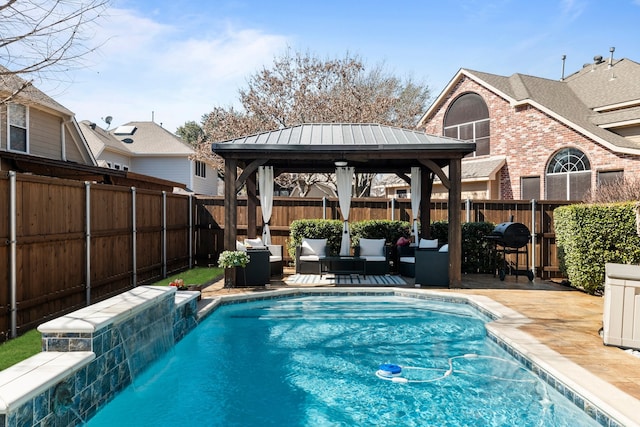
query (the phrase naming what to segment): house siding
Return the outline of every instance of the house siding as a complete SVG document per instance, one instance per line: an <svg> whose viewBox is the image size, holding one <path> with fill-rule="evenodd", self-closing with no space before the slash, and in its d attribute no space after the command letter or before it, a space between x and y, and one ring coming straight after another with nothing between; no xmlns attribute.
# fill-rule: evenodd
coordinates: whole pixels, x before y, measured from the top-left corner
<svg viewBox="0 0 640 427"><path fill-rule="evenodd" d="M58 117L35 108L29 108L29 154L57 160L62 160L62 152L61 127L62 119Z"/></svg>
<svg viewBox="0 0 640 427"><path fill-rule="evenodd" d="M126 156L122 155L109 151L103 151L102 156L101 154L100 159L105 161L111 163L111 168L114 168L114 165L117 164L129 167L129 169L133 171L132 164L132 159ZM137 172L139 171L134 171Z"/></svg>
<svg viewBox="0 0 640 427"><path fill-rule="evenodd" d="M591 184L595 189L598 171L622 169L627 177L640 174L640 155L633 155L617 153L561 123L535 107L527 105L515 107L511 106L508 101L483 86L463 75L460 81L443 100L440 107L426 123L423 129L430 134L443 135L443 125L446 112L452 101L465 92L475 92L483 98L489 110L490 122L490 152L491 156L502 155L506 156L506 164L501 170L499 176L499 197L503 199L520 199L520 178L524 176L541 176L540 200L545 198L545 169L550 159L558 150L568 147L575 147L584 152L590 161L592 171Z"/></svg>
<svg viewBox="0 0 640 427"><path fill-rule="evenodd" d="M137 173L151 176L163 179L181 183L190 188L192 184L191 179L191 173L190 160L185 157L174 157L162 157L134 158L131 170Z"/></svg>
<svg viewBox="0 0 640 427"><path fill-rule="evenodd" d="M218 182L216 170L210 166L206 164L206 179L195 175L195 170L194 163L195 162L191 161L192 173L193 184L191 188L196 193L204 195L217 195L217 182Z"/></svg>

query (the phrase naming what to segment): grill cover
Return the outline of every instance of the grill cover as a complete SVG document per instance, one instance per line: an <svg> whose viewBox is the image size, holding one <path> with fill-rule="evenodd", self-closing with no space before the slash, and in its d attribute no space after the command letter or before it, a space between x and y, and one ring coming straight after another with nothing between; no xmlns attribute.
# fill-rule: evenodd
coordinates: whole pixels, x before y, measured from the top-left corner
<svg viewBox="0 0 640 427"><path fill-rule="evenodd" d="M515 248L520 248L525 246L529 243L531 236L528 228L523 223L509 222L504 222L496 226L489 237L494 240L499 244L506 247Z"/></svg>

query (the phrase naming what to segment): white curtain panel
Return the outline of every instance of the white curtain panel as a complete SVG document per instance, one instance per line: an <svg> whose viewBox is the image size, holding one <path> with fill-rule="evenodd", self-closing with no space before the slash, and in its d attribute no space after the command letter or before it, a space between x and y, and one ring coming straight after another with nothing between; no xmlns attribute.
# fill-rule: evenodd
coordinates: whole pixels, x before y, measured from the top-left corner
<svg viewBox="0 0 640 427"><path fill-rule="evenodd" d="M262 211L263 223L264 223L262 239L265 245L271 245L271 237L269 225L270 219L272 214L274 185L273 168L272 166L261 166L258 170L258 182L260 194L260 200Z"/></svg>
<svg viewBox="0 0 640 427"><path fill-rule="evenodd" d="M354 171L354 167L338 167L336 170L337 186L339 202L344 221L340 252L340 256L345 256L350 255L350 235L348 222L351 198L352 186Z"/></svg>
<svg viewBox="0 0 640 427"><path fill-rule="evenodd" d="M420 167L411 167L411 206L413 222L413 232L415 239L416 245L419 241L418 226L418 216L421 200L421 171Z"/></svg>

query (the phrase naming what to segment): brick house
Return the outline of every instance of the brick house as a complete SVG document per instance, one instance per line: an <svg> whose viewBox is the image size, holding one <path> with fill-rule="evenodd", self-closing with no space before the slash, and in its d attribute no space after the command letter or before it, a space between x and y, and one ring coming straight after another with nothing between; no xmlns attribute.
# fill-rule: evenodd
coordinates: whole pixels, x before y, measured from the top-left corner
<svg viewBox="0 0 640 427"><path fill-rule="evenodd" d="M477 142L477 151L462 161L463 185L463 198L562 200L580 200L595 186L622 178L640 176L640 64L628 59L614 60L612 55L607 61L597 56L594 61L568 77L554 80L514 73L508 77L464 69L459 70L421 119L418 126L429 134L442 135ZM498 173L489 174L502 161Z"/></svg>

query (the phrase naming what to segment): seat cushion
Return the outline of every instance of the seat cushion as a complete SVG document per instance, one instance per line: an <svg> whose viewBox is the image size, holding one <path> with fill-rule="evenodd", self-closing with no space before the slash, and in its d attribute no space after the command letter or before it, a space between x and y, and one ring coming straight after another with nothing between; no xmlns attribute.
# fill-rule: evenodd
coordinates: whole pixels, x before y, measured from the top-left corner
<svg viewBox="0 0 640 427"><path fill-rule="evenodd" d="M385 239L374 239L360 238L359 243L360 251L359 253L361 257L374 256L382 256L384 259L384 253Z"/></svg>
<svg viewBox="0 0 640 427"><path fill-rule="evenodd" d="M401 262L399 263L415 264L415 257L400 257L399 261Z"/></svg>
<svg viewBox="0 0 640 427"><path fill-rule="evenodd" d="M282 261L282 256L276 255L270 255L269 259L271 263L272 262L277 262Z"/></svg>
<svg viewBox="0 0 640 427"><path fill-rule="evenodd" d="M319 261L320 257L317 255L300 255L299 260L302 261Z"/></svg>
<svg viewBox="0 0 640 427"><path fill-rule="evenodd" d="M326 248L327 243L327 239L311 239L303 238L301 246L302 250L301 251L301 260L305 260L302 256L312 255L319 256L324 256Z"/></svg>

